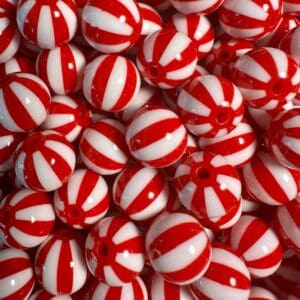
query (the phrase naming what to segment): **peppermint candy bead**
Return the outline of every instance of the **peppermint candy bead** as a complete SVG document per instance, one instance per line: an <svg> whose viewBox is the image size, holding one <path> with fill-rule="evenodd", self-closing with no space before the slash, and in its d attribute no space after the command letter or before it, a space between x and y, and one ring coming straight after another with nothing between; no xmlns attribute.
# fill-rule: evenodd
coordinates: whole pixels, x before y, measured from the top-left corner
<svg viewBox="0 0 300 300"><path fill-rule="evenodd" d="M300 49L299 43L300 37L300 31L299 26L294 29L288 32L281 41L279 45L279 48L287 53L289 53L298 63L299 65L300 61L300 57L299 53Z"/></svg>
<svg viewBox="0 0 300 300"><path fill-rule="evenodd" d="M7 61L7 62L0 65L0 78L4 78L7 75L14 73L18 73L20 72L25 73L29 73L34 74L35 72L35 68L34 64L31 60L26 57L22 56L16 56Z"/></svg>
<svg viewBox="0 0 300 300"><path fill-rule="evenodd" d="M19 144L14 156L14 166L17 177L25 187L38 191L52 191L57 189L63 185L69 178L75 167L76 157L72 145L62 136L52 131L37 131L27 136L22 143Z"/></svg>
<svg viewBox="0 0 300 300"><path fill-rule="evenodd" d="M37 1L33 0L22 0L18 2L17 13L16 15L18 27L23 37L33 44L43 49L52 49L58 46L60 46L70 41L76 33L78 23L77 14L77 6L74 0L55 0L50 2L46 0Z"/></svg>
<svg viewBox="0 0 300 300"><path fill-rule="evenodd" d="M49 86L53 93L61 95L69 94L77 92L81 88L83 71L86 65L86 59L82 51L77 47L71 44L66 44L64 45L50 50L46 49L41 51L36 61L36 67L38 76Z"/></svg>
<svg viewBox="0 0 300 300"><path fill-rule="evenodd" d="M129 149L133 157L144 165L150 167L161 168L169 166L173 164L181 158L185 151L187 146L187 133L185 128L178 116L170 110L163 107L149 107L138 111L131 120L126 130L126 141Z"/></svg>
<svg viewBox="0 0 300 300"><path fill-rule="evenodd" d="M224 0L194 0L190 1L182 0L171 0L171 3L175 9L182 13L186 14L199 13L205 14L209 14L216 10L223 4Z"/></svg>
<svg viewBox="0 0 300 300"><path fill-rule="evenodd" d="M184 86L179 95L177 103L179 108L179 113L183 121L190 133L198 136L211 137L219 137L228 133L234 129L242 120L244 112L244 104L242 95L235 85L225 78L212 75L203 75L205 76L198 77L191 82Z"/></svg>
<svg viewBox="0 0 300 300"><path fill-rule="evenodd" d="M86 240L85 248L86 260L87 264L92 275L103 281L111 286L122 286L123 284L130 283L143 269L145 261L144 257L143 240L140 232L134 223L125 218L119 217L108 217L99 221L90 232Z"/></svg>
<svg viewBox="0 0 300 300"><path fill-rule="evenodd" d="M155 32L145 38L139 46L137 57L137 65L145 81L151 85L159 87L163 89L168 89L173 88L183 83L192 75L195 70L197 62L197 55L196 50L191 39L184 34L168 29L163 29L163 30Z"/></svg>
<svg viewBox="0 0 300 300"><path fill-rule="evenodd" d="M178 212L165 213L156 218L149 228L146 234L145 246L147 254L153 268L168 281L174 284L185 285L192 283L201 277L206 271L209 266L211 259L211 247L210 242L203 228L200 224L197 219L190 215Z"/></svg>
<svg viewBox="0 0 300 300"><path fill-rule="evenodd" d="M83 91L86 98L91 105L98 109L105 111L114 112L124 110L133 100L136 96L140 88L141 82L139 74L134 64L128 59L121 56L110 54L112 55L101 55L90 62L85 69L83 77Z"/></svg>
<svg viewBox="0 0 300 300"><path fill-rule="evenodd" d="M125 1L119 0L115 0L110 2L99 0L92 0L87 3L83 9L81 17L81 27L83 35L91 46L97 50L106 53L119 53L132 47L140 36L142 28L142 20L140 11L138 6L134 0L129 0Z"/></svg>
<svg viewBox="0 0 300 300"><path fill-rule="evenodd" d="M278 300L278 299L273 293L266 289L258 286L252 286L250 294L250 296L249 300Z"/></svg>
<svg viewBox="0 0 300 300"><path fill-rule="evenodd" d="M55 296L49 293L44 290L39 290L33 294L29 299L30 300L71 300L73 299L72 296L65 295L59 296Z"/></svg>
<svg viewBox="0 0 300 300"><path fill-rule="evenodd" d="M142 29L141 34L142 36L146 36L152 33L162 29L163 23L162 19L159 13L151 6L144 3L138 3L138 6L140 10L142 21Z"/></svg>
<svg viewBox="0 0 300 300"><path fill-rule="evenodd" d="M298 0L283 0L283 4L284 10L286 13L293 13L291 14L299 15L300 13L300 4Z"/></svg>
<svg viewBox="0 0 300 300"><path fill-rule="evenodd" d="M51 102L50 93L44 82L37 76L27 73L13 73L1 80L0 91L0 121L3 127L11 131L18 132L27 132L37 127L46 119L48 110Z"/></svg>
<svg viewBox="0 0 300 300"><path fill-rule="evenodd" d="M34 287L35 281L34 274L29 255L25 251L14 249L9 248L0 250L0 298L8 300L27 299L30 295Z"/></svg>

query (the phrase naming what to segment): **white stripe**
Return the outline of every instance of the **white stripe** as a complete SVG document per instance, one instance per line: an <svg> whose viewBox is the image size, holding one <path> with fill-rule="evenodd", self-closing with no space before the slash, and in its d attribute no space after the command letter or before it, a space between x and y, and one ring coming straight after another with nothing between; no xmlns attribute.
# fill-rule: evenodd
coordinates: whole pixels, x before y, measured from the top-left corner
<svg viewBox="0 0 300 300"><path fill-rule="evenodd" d="M184 78L187 78L191 76L195 70L197 62L196 58L195 60L191 62L191 63L180 69L177 69L173 71L167 72L166 75L167 79L174 80L180 80Z"/></svg>
<svg viewBox="0 0 300 300"><path fill-rule="evenodd" d="M63 126L67 124L69 124L75 121L74 115L68 114L49 114L46 119L44 123L42 125L43 128L48 129L59 128L57 127Z"/></svg>
<svg viewBox="0 0 300 300"><path fill-rule="evenodd" d="M116 232L112 238L113 243L117 245L118 245L126 241L140 236L140 233L138 229L133 222L127 222Z"/></svg>
<svg viewBox="0 0 300 300"><path fill-rule="evenodd" d="M69 180L67 184L67 202L71 205L77 204L76 203L78 199L78 195L84 175L86 174L86 170L76 170L72 175ZM59 193L56 194L59 195Z"/></svg>
<svg viewBox="0 0 300 300"><path fill-rule="evenodd" d="M249 267L249 270L253 277L260 278L267 277L273 274L277 271L281 264L281 259L277 264L271 267L267 268L253 268Z"/></svg>
<svg viewBox="0 0 300 300"><path fill-rule="evenodd" d="M279 76L285 78L288 72L289 65L288 58L288 57L285 52L278 49L272 48L265 48L272 57L275 65L277 69Z"/></svg>
<svg viewBox="0 0 300 300"><path fill-rule="evenodd" d="M231 105L231 107L235 110L237 110L242 104L243 106L243 98L241 93L239 89L234 85L233 88L234 96L233 94L233 99Z"/></svg>
<svg viewBox="0 0 300 300"><path fill-rule="evenodd" d="M192 201L194 196L197 189L197 185L191 181L190 181L182 188L178 194L180 201L187 209L191 209L192 205Z"/></svg>
<svg viewBox="0 0 300 300"><path fill-rule="evenodd" d="M173 0L172 3L174 6L175 7L177 6L181 8L180 10L185 12L183 13L187 14L190 13L201 12L210 8L214 5L216 4L216 0L195 1L184 1L184 5L182 5L182 0ZM179 2L178 4L175 2Z"/></svg>
<svg viewBox="0 0 300 300"><path fill-rule="evenodd" d="M50 203L48 204L41 204L26 208L18 210L16 213L15 218L18 220L31 221L32 225L33 224L38 221L38 222L43 221L54 221L55 219L55 214L53 209Z"/></svg>
<svg viewBox="0 0 300 300"><path fill-rule="evenodd" d="M134 253L130 253L125 251L121 253L117 253L116 258L115 256L115 261L123 267L136 272L138 273L143 269L144 263L144 258L142 254Z"/></svg>
<svg viewBox="0 0 300 300"><path fill-rule="evenodd" d="M24 28L26 25L25 18L26 20L29 13L32 9L35 4L36 4L36 0L29 0L27 1L26 1L21 5L17 11L17 16L16 20L18 25L18 27L20 30L20 31L24 32Z"/></svg>
<svg viewBox="0 0 300 300"><path fill-rule="evenodd" d="M140 13L136 4L134 1L122 0L118 0L118 2L122 3L124 7L128 10L133 17L136 23L140 23L139 22L141 18Z"/></svg>
<svg viewBox="0 0 300 300"><path fill-rule="evenodd" d="M108 291L110 290L110 287L106 284L103 282L99 282L93 294L93 298L92 296L91 300L102 299L106 299Z"/></svg>
<svg viewBox="0 0 300 300"><path fill-rule="evenodd" d="M188 36L188 28L187 19L184 15L180 13L177 13L172 16L172 18L173 22L177 31ZM202 20L202 17L199 19Z"/></svg>
<svg viewBox="0 0 300 300"><path fill-rule="evenodd" d="M74 12L64 1L61 0L57 2L56 5L59 9L66 23L68 30L69 36L69 40L73 39L72 38L75 34L77 29L78 21L76 14Z"/></svg>
<svg viewBox="0 0 300 300"><path fill-rule="evenodd" d="M14 170L18 179L19 179L24 186L28 187L26 183L26 180L24 174L24 165L26 157L26 153L25 152L21 152L17 157Z"/></svg>
<svg viewBox="0 0 300 300"><path fill-rule="evenodd" d="M241 92L246 99L246 100L251 101L259 99L265 97L267 95L265 90L248 89L248 88L239 87L240 92Z"/></svg>
<svg viewBox="0 0 300 300"><path fill-rule="evenodd" d="M11 248L6 248L1 250L0 261L1 262L3 262L10 259L21 258L30 259L28 255L25 251L17 249Z"/></svg>
<svg viewBox="0 0 300 300"><path fill-rule="evenodd" d="M119 300L125 300L134 299L135 297L135 293L133 288L132 283L130 283L122 285L121 289L121 293L120 298Z"/></svg>
<svg viewBox="0 0 300 300"><path fill-rule="evenodd" d="M31 190L25 189L21 189L23 190L18 191L13 197L10 202L10 206L15 206L26 197L27 197L36 193L37 192L35 192Z"/></svg>
<svg viewBox="0 0 300 300"><path fill-rule="evenodd" d="M25 248L30 248L35 247L40 244L46 239L48 235L40 236L35 236L32 234L28 234L22 231L21 231L15 227L11 227L9 230L9 232L11 236L17 243L21 245Z"/></svg>
<svg viewBox="0 0 300 300"><path fill-rule="evenodd" d="M233 37L237 37L242 36L243 38L244 39L251 38L251 39L256 36L261 34L265 31L264 27L248 28L240 28L232 27L224 23L220 20L220 23L223 28L226 28L226 32L230 33Z"/></svg>
<svg viewBox="0 0 300 300"><path fill-rule="evenodd" d="M241 185L241 181L233 177L225 175L221 175L221 174L217 176L217 181L220 185L220 187L223 191L223 188L228 190L229 192L233 194L236 199L240 199L241 195L242 188Z"/></svg>
<svg viewBox="0 0 300 300"><path fill-rule="evenodd" d="M8 45L5 49L5 50L0 53L0 62L3 63L7 62L8 60L12 58L13 55L15 55L19 48L20 42L20 35L17 29L16 28L14 35L12 39Z"/></svg>
<svg viewBox="0 0 300 300"><path fill-rule="evenodd" d="M113 221L113 217L108 217L104 219L99 223L98 223L97 227L99 231L99 236L103 238L104 237L106 237L112 221Z"/></svg>
<svg viewBox="0 0 300 300"><path fill-rule="evenodd" d="M204 194L205 206L208 219L209 218L216 218L223 217L225 214L226 216L226 210L225 210L221 200L218 196L215 191L212 187L208 187L204 188Z"/></svg>
<svg viewBox="0 0 300 300"><path fill-rule="evenodd" d="M146 62L151 62L153 61L153 57L154 47L156 43L156 40L158 36L159 32L158 33L152 34L147 37L144 42L143 53L144 57Z"/></svg>
<svg viewBox="0 0 300 300"><path fill-rule="evenodd" d="M55 48L55 37L54 26L52 18L52 12L50 6L46 5L42 5L44 6L41 6L40 13L38 18L37 31L37 44L42 48L51 49Z"/></svg>
<svg viewBox="0 0 300 300"><path fill-rule="evenodd" d="M282 142L286 147L290 149L297 154L300 155L300 142L299 138L295 138L288 136L283 136L282 141Z"/></svg>
<svg viewBox="0 0 300 300"><path fill-rule="evenodd" d="M175 178L185 175L189 175L191 171L191 168L187 165L181 164L177 167L176 171Z"/></svg>
<svg viewBox="0 0 300 300"><path fill-rule="evenodd" d="M289 120L284 121L283 125L285 129L294 128L298 128L300 123L300 116L294 116L288 119Z"/></svg>
<svg viewBox="0 0 300 300"><path fill-rule="evenodd" d="M116 273L114 271L111 266L107 265L103 268L104 275L104 279L109 285L113 284L117 286L121 286L125 283L124 282L120 280Z"/></svg>
<svg viewBox="0 0 300 300"><path fill-rule="evenodd" d="M223 88L220 81L217 76L211 75L206 75L200 77L199 81L207 91L210 95L212 99L215 103L216 105L220 105L225 100L224 97L224 93Z"/></svg>

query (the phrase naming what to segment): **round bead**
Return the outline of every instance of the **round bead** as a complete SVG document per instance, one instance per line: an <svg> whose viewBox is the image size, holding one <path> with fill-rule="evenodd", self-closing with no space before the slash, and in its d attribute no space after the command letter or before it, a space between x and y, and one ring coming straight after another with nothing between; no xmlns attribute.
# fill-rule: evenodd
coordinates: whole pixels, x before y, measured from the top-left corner
<svg viewBox="0 0 300 300"><path fill-rule="evenodd" d="M252 286L250 295L249 300L278 300L278 299L273 293L266 289L258 286Z"/></svg>
<svg viewBox="0 0 300 300"><path fill-rule="evenodd" d="M294 29L288 32L285 36L281 41L278 47L287 53L289 53L298 63L299 65L300 61L300 54L299 56L300 47L299 43L300 39L300 28L299 26Z"/></svg>
<svg viewBox="0 0 300 300"><path fill-rule="evenodd" d="M56 191L54 195L54 205L57 215L61 221L74 228L79 229L85 228L99 221L107 213L109 206L109 200L108 187L104 178L92 171L84 169L81 169L74 172L67 183Z"/></svg>
<svg viewBox="0 0 300 300"><path fill-rule="evenodd" d="M83 77L83 91L86 98L91 105L98 109L105 111L114 112L124 110L136 96L140 88L141 82L139 74L134 64L128 59L117 55L111 54L109 55L101 55L90 62L85 69Z"/></svg>
<svg viewBox="0 0 300 300"><path fill-rule="evenodd" d="M300 4L298 0L283 0L284 10L284 12L289 13L295 14L296 15L300 15Z"/></svg>
<svg viewBox="0 0 300 300"><path fill-rule="evenodd" d="M30 295L35 283L34 274L29 255L24 251L15 249L11 249L7 248L7 249L0 250L0 279L1 277L0 286L0 298L8 300L27 299Z"/></svg>
<svg viewBox="0 0 300 300"><path fill-rule="evenodd" d="M224 0L193 0L189 1L183 0L171 0L171 3L175 9L182 13L187 14L196 13L209 14L216 10L223 4Z"/></svg>
<svg viewBox="0 0 300 300"><path fill-rule="evenodd" d="M15 73L7 76L1 80L0 89L0 121L3 127L11 131L18 132L27 132L37 127L46 119L48 110L51 102L50 93L44 82L37 76L27 73Z"/></svg>
<svg viewBox="0 0 300 300"><path fill-rule="evenodd" d="M38 76L49 86L53 93L61 95L69 94L77 92L81 88L83 71L86 65L86 60L84 55L82 51L77 47L71 44L67 44L50 50L46 49L41 51L36 61L36 68Z"/></svg>
<svg viewBox="0 0 300 300"><path fill-rule="evenodd" d="M187 133L185 128L178 116L172 111L163 107L149 107L138 111L131 120L126 131L126 141L130 151L134 158L146 166L158 168L166 167L173 164L181 158L185 151L187 146Z"/></svg>
<svg viewBox="0 0 300 300"><path fill-rule="evenodd" d="M80 154L83 161L86 166L93 171L102 175L109 175L118 173L123 169L127 162L129 155L124 136L125 130L124 126L119 122L113 119L103 119L89 125L83 132L79 145Z"/></svg>
<svg viewBox="0 0 300 300"><path fill-rule="evenodd" d="M175 284L184 285L190 284L200 278L206 271L209 266L211 259L211 245L203 227L200 224L197 219L190 215L178 212L172 213L165 213L156 218L147 231L145 243L147 254L153 268L168 281Z"/></svg>
<svg viewBox="0 0 300 300"><path fill-rule="evenodd" d="M83 287L88 277L88 271L84 259L82 238L72 231L68 230L60 230L51 235L39 248L36 254L35 261L35 272L37 280L42 287L48 292L54 295L66 294L66 295L75 293Z"/></svg>
<svg viewBox="0 0 300 300"><path fill-rule="evenodd" d="M244 104L242 95L235 85L225 78L212 75L205 75L196 78L191 82L184 86L179 95L177 103L179 108L179 113L183 121L190 133L198 136L211 137L217 137L225 135L234 129L242 120L244 112Z"/></svg>
<svg viewBox="0 0 300 300"><path fill-rule="evenodd" d="M7 62L0 65L0 78L3 78L7 75L14 73L19 73L19 72L35 74L35 67L33 62L28 58L24 56L16 56L7 61Z"/></svg>
<svg viewBox="0 0 300 300"><path fill-rule="evenodd" d="M117 217L108 217L99 221L90 232L86 240L85 249L86 247L86 261L92 275L112 286L119 286L131 282L142 271L145 262L144 255L143 239L139 230L134 223L125 218Z"/></svg>
<svg viewBox="0 0 300 300"><path fill-rule="evenodd" d="M74 0L54 0L49 2L49 0L42 0L38 1L32 0L20 0L18 3L17 12L16 16L18 27L23 37L33 44L43 49L52 49L58 46L60 46L68 42L72 39L76 32L78 23L77 14L77 6Z"/></svg>
<svg viewBox="0 0 300 300"><path fill-rule="evenodd" d="M195 70L197 62L197 52L191 39L185 35L175 30L166 29L158 31L146 37L139 46L137 57L137 65L145 81L151 85L161 87L159 88L166 89L173 88L183 83L192 75Z"/></svg>
<svg viewBox="0 0 300 300"><path fill-rule="evenodd" d="M156 31L161 30L163 26L163 22L161 17L159 13L151 6L147 4L143 3L138 3L138 6L140 10L142 19L142 29L141 34L142 36L146 36Z"/></svg>
<svg viewBox="0 0 300 300"><path fill-rule="evenodd" d="M81 28L84 36L90 45L97 50L106 53L119 53L133 46L140 36L142 28L142 18L137 3L133 0L124 1L120 0L105 1L99 0L92 0L87 3L83 9L82 14Z"/></svg>
<svg viewBox="0 0 300 300"><path fill-rule="evenodd" d="M27 136L22 143L19 144L14 156L14 166L17 177L25 187L39 191L52 191L57 189L65 183L73 172L76 158L72 145L62 136L52 131L37 131Z"/></svg>
<svg viewBox="0 0 300 300"><path fill-rule="evenodd" d="M49 293L44 290L38 290L38 291L31 295L32 296L28 299L31 300L71 300L73 299L72 296L67 295L55 296Z"/></svg>
<svg viewBox="0 0 300 300"><path fill-rule="evenodd" d="M231 229L230 234L230 246L234 249L244 258L250 273L253 278L260 278L267 277L274 273L279 268L282 258L282 249L279 241L273 230L268 225L258 218L252 216L244 215L239 220Z"/></svg>

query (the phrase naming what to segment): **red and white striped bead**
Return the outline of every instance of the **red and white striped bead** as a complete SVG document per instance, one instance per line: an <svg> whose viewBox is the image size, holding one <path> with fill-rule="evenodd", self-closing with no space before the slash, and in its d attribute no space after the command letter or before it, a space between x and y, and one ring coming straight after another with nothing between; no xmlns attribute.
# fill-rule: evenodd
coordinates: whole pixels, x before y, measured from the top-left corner
<svg viewBox="0 0 300 300"><path fill-rule="evenodd" d="M82 12L81 28L84 36L90 45L97 50L106 53L119 53L132 47L141 35L142 25L142 19L139 7L134 0L118 0L112 1L92 0L87 3Z"/></svg>
<svg viewBox="0 0 300 300"><path fill-rule="evenodd" d="M300 61L300 54L299 56L300 47L299 43L300 39L300 28L299 26L294 29L288 32L285 36L281 41L279 45L279 48L288 53L298 62L299 65Z"/></svg>
<svg viewBox="0 0 300 300"><path fill-rule="evenodd" d="M210 265L206 273L198 280L191 284L190 289L195 298L199 300L217 299L236 300L247 300L249 299L251 284L249 271L244 262L230 247L215 243L212 246L212 257Z"/></svg>
<svg viewBox="0 0 300 300"><path fill-rule="evenodd" d="M108 217L99 221L96 225L90 232L86 240L85 248L86 260L87 264L92 275L112 286L122 286L123 284L130 283L142 271L145 262L143 238L137 226L132 222L125 218L119 217Z"/></svg>
<svg viewBox="0 0 300 300"><path fill-rule="evenodd" d="M87 267L85 263L83 249L82 237L72 230L63 229L52 234L38 249L35 259L35 274L38 282L46 291L54 295L72 294L80 290L84 285L89 275Z"/></svg>
<svg viewBox="0 0 300 300"><path fill-rule="evenodd" d="M244 166L242 170L245 183L245 187L251 196L252 196L260 202L274 206L282 205L296 198L298 191L297 182L290 170L282 165L274 158L269 154L265 152L258 152L250 161L249 163Z"/></svg>
<svg viewBox="0 0 300 300"><path fill-rule="evenodd" d="M74 169L76 160L74 149L70 143L63 136L52 131L37 131L27 136L19 145L14 156L14 166L17 177L23 185L31 189L39 191L52 191L57 189L63 185L68 180Z"/></svg>
<svg viewBox="0 0 300 300"><path fill-rule="evenodd" d="M191 39L182 33L167 29L163 29L163 30L155 32L145 38L139 46L137 57L137 65L145 81L151 85L159 87L163 89L168 89L173 88L183 83L192 75L195 70L197 62L197 52Z"/></svg>
<svg viewBox="0 0 300 300"><path fill-rule="evenodd" d="M16 249L8 248L6 249L0 250L0 298L3 299L9 300L24 299L28 299L34 287L35 281L34 274L29 255L24 251Z"/></svg>
<svg viewBox="0 0 300 300"><path fill-rule="evenodd" d="M185 14L200 13L205 14L209 14L215 11L216 10L223 4L224 0L170 0L174 8L180 12Z"/></svg>
<svg viewBox="0 0 300 300"><path fill-rule="evenodd" d="M244 259L252 277L259 278L267 277L276 272L281 263L282 257L282 249L278 238L272 229L260 219L249 215L244 215L239 220L231 229L230 234L230 246L237 251Z"/></svg>
<svg viewBox="0 0 300 300"><path fill-rule="evenodd" d="M138 6L140 10L142 21L142 29L141 34L142 36L146 36L156 31L161 30L163 26L163 22L161 17L159 13L151 6L147 4L143 3L138 3Z"/></svg>
<svg viewBox="0 0 300 300"><path fill-rule="evenodd" d="M69 94L77 92L82 86L82 77L84 69L86 65L86 59L82 51L77 47L71 44L67 44L50 50L46 49L41 51L36 61L36 68L38 76L46 83L53 93L61 95Z"/></svg>
<svg viewBox="0 0 300 300"><path fill-rule="evenodd" d="M14 73L22 72L25 73L29 73L34 74L35 72L35 66L33 62L28 58L24 56L16 56L7 61L7 62L0 65L0 78L4 78L7 75Z"/></svg>
<svg viewBox="0 0 300 300"><path fill-rule="evenodd" d="M231 82L225 78L212 75L203 75L205 76L198 77L184 87L181 91L178 98L177 104L179 108L179 113L183 121L190 133L198 136L211 137L219 137L227 134L235 128L242 120L244 112L244 103L242 95L236 86Z"/></svg>
<svg viewBox="0 0 300 300"><path fill-rule="evenodd" d="M23 189L12 193L2 200L0 204L0 224L1 222L0 230L4 234L4 243L10 247L23 249L32 248L37 246L43 242L48 237L54 226L55 222L55 213L53 208L51 199L45 193L32 191L27 189Z"/></svg>
<svg viewBox="0 0 300 300"><path fill-rule="evenodd" d="M137 165L133 165L128 167L121 172L116 179L113 186L113 198L116 205L130 218L135 221L143 221L153 217L165 209L167 205L169 194L168 185L164 175L154 168L150 168Z"/></svg>
<svg viewBox="0 0 300 300"><path fill-rule="evenodd" d="M289 13L291 13L296 15L300 15L300 4L298 0L283 0L284 12Z"/></svg>
<svg viewBox="0 0 300 300"><path fill-rule="evenodd" d="M156 218L147 231L145 243L147 254L153 268L168 281L175 284L184 285L190 284L200 278L206 271L209 266L211 259L211 247L209 239L204 229L196 218L188 214L177 212L165 213Z"/></svg>
<svg viewBox="0 0 300 300"><path fill-rule="evenodd" d="M109 55L101 55L90 62L85 69L83 77L83 91L86 98L91 105L98 109L113 112L124 110L133 100L136 96L140 88L141 82L139 74L134 64L128 59L118 55L111 54Z"/></svg>
<svg viewBox="0 0 300 300"><path fill-rule="evenodd" d="M105 119L98 121L91 124L83 131L79 146L81 158L86 166L93 171L102 175L109 175L118 173L126 166L129 155L124 136L125 132L124 126L119 122L113 119Z"/></svg>
<svg viewBox="0 0 300 300"><path fill-rule="evenodd" d="M20 0L18 3L17 12L16 16L18 27L22 35L31 43L38 46L43 49L52 49L58 46L60 46L70 41L76 33L78 23L77 10L77 6L74 0L52 0L54 1L42 0L38 1L32 0Z"/></svg>
<svg viewBox="0 0 300 300"><path fill-rule="evenodd" d="M278 300L277 295L276 297L273 293L266 289L258 286L252 286L251 289L249 300Z"/></svg>
<svg viewBox="0 0 300 300"><path fill-rule="evenodd" d="M76 140L80 135L84 128L88 126L91 120L91 113L89 109L85 103L79 99L74 97L66 96L52 96L51 102L48 114L46 119L41 125L42 128L46 130L52 130L65 136L68 141L72 142Z"/></svg>
<svg viewBox="0 0 300 300"><path fill-rule="evenodd" d="M32 74L26 73L13 73L1 80L0 91L0 121L3 127L11 131L18 132L27 132L37 127L46 119L49 107L51 102L50 93L44 82L38 77Z"/></svg>
<svg viewBox="0 0 300 300"><path fill-rule="evenodd" d="M54 195L54 205L57 216L66 224L76 229L80 229L88 227L97 222L107 213L109 206L109 197L107 184L103 177L92 171L85 169L79 169L73 173L67 183L56 191Z"/></svg>
<svg viewBox="0 0 300 300"><path fill-rule="evenodd" d="M133 157L144 165L151 167L161 168L169 166L173 164L181 158L185 151L187 146L187 133L185 128L178 116L172 111L163 107L149 107L138 111L131 120L126 130L126 142Z"/></svg>
<svg viewBox="0 0 300 300"><path fill-rule="evenodd" d="M67 295L55 296L49 293L44 290L40 289L42 290L39 290L30 296L29 300L71 300L73 299L72 296Z"/></svg>

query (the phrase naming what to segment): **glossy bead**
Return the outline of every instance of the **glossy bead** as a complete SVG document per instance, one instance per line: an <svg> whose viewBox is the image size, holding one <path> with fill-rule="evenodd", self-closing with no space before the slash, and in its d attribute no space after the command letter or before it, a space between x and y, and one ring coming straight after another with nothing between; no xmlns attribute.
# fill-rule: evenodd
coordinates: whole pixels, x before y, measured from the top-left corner
<svg viewBox="0 0 300 300"><path fill-rule="evenodd" d="M0 286L0 298L8 300L27 299L30 295L35 283L34 273L33 270L29 255L25 251L14 249L8 248L6 249L0 250L0 279L1 277Z"/></svg>
<svg viewBox="0 0 300 300"><path fill-rule="evenodd" d="M278 300L278 299L273 293L266 289L258 286L252 286L251 289L249 300Z"/></svg>
<svg viewBox="0 0 300 300"><path fill-rule="evenodd" d="M7 61L7 62L0 65L0 78L4 78L5 76L10 74L19 72L35 74L35 67L33 62L28 58L24 56L16 56Z"/></svg>
<svg viewBox="0 0 300 300"><path fill-rule="evenodd" d="M71 300L73 299L72 296L67 295L55 296L51 294L44 290L38 290L38 291L31 295L32 296L28 299L31 300Z"/></svg>
<svg viewBox="0 0 300 300"><path fill-rule="evenodd" d="M124 284L129 283L142 271L145 262L144 255L144 250L143 239L137 226L132 222L125 218L119 217L108 217L99 221L91 231L87 237L85 247L86 261L92 275L111 286L120 286Z"/></svg>
<svg viewBox="0 0 300 300"><path fill-rule="evenodd" d="M203 228L200 224L197 219L190 215L178 212L172 213L165 213L156 218L147 231L145 243L147 254L153 268L168 281L175 284L184 285L192 283L201 277L206 271L209 266L211 259L211 247L210 242Z"/></svg>
<svg viewBox="0 0 300 300"><path fill-rule="evenodd" d="M184 86L179 95L177 103L179 108L179 113L183 121L190 133L198 136L211 137L219 137L228 133L234 129L242 120L244 112L244 104L242 95L235 85L225 78L212 75L203 75L205 76L198 77L191 82Z"/></svg>
<svg viewBox="0 0 300 300"><path fill-rule="evenodd" d="M159 13L151 6L147 4L143 3L138 3L138 6L140 10L142 21L142 29L141 34L142 36L146 36L156 31L161 30L163 26L163 22L161 17Z"/></svg>
<svg viewBox="0 0 300 300"><path fill-rule="evenodd" d="M63 136L51 131L37 131L27 136L19 145L14 156L14 167L17 177L25 187L39 191L51 191L55 190L64 184L68 180L74 169L76 157L72 145Z"/></svg>
<svg viewBox="0 0 300 300"><path fill-rule="evenodd" d="M276 272L280 265L282 258L282 249L278 238L272 229L260 219L249 215L244 215L239 220L230 230L230 244L233 249L237 250L237 253L242 256L245 261L250 273L253 278L260 278L266 277Z"/></svg>
<svg viewBox="0 0 300 300"><path fill-rule="evenodd" d="M298 0L283 0L284 10L287 13L291 13L298 16L299 14L300 16L300 4Z"/></svg>
<svg viewBox="0 0 300 300"><path fill-rule="evenodd" d="M27 73L15 73L7 76L1 80L0 89L0 121L3 127L11 131L18 132L27 132L38 127L46 118L51 101L49 90L43 81L37 76Z"/></svg>
<svg viewBox="0 0 300 300"><path fill-rule="evenodd" d="M140 36L142 28L142 20L140 11L137 4L134 0L121 1L121 0L106 1L98 0L92 0L87 3L82 12L81 30L84 36L90 45L97 50L106 53L119 53L133 46Z"/></svg>
<svg viewBox="0 0 300 300"><path fill-rule="evenodd" d="M284 36L279 45L279 48L292 56L298 63L299 65L300 61L300 57L299 53L300 49L299 40L300 42L300 30L299 26L294 29L288 32L288 34Z"/></svg>
<svg viewBox="0 0 300 300"><path fill-rule="evenodd" d="M180 159L186 150L187 142L187 133L185 128L178 116L170 110L163 107L149 107L138 111L131 120L126 130L126 142L133 157L144 165L149 167L162 168L173 164Z"/></svg>
<svg viewBox="0 0 300 300"><path fill-rule="evenodd" d="M196 13L209 14L216 10L223 4L224 0L194 0L190 1L180 0L171 0L171 3L175 9L182 13L187 14Z"/></svg>
<svg viewBox="0 0 300 300"><path fill-rule="evenodd" d="M146 37L139 46L137 57L137 65L145 81L151 85L159 87L163 89L168 89L173 88L183 83L192 75L195 70L197 61L197 52L191 39L182 33L167 29L158 31Z"/></svg>

